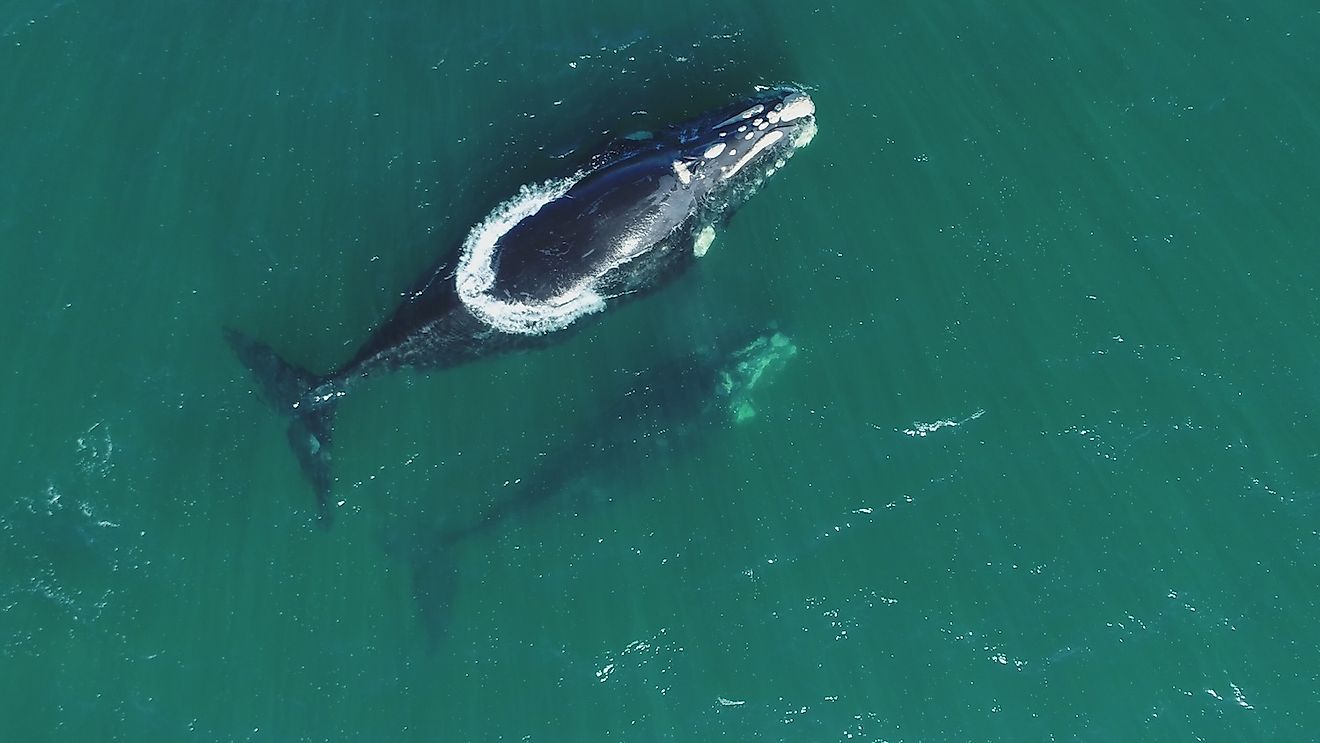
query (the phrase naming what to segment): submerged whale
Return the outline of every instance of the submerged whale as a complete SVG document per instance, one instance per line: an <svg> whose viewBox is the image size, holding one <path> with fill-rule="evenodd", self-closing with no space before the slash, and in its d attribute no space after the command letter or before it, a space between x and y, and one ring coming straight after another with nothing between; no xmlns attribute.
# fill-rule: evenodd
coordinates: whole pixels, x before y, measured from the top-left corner
<svg viewBox="0 0 1320 743"><path fill-rule="evenodd" d="M438 527L413 535L404 557L409 563L416 610L423 629L433 642L447 635L458 579L455 551L471 539L496 532L534 511L577 500L599 488L606 499L635 488L648 472L661 470L654 457L662 452L699 450L706 435L745 422L757 416L752 398L757 390L772 382L798 353L798 346L782 331L772 327L750 333L723 338L697 351L665 359L648 368L626 375L629 381L623 391L609 398L598 414L580 421L568 436L555 436L559 443L512 486L498 488L506 495L468 519L444 522Z"/></svg>
<svg viewBox="0 0 1320 743"><path fill-rule="evenodd" d="M255 377L263 397L290 419L288 440L316 493L320 520L330 520L330 452L335 404L364 378L405 368L444 369L502 352L533 348L551 343L586 318L667 283L708 250L718 226L798 149L811 141L816 131L814 102L802 88L785 86L765 89L729 105L667 128L644 140L624 139L567 177L524 187L471 229L453 258L426 275L348 361L324 376L285 362L269 345L227 328L226 339Z"/></svg>

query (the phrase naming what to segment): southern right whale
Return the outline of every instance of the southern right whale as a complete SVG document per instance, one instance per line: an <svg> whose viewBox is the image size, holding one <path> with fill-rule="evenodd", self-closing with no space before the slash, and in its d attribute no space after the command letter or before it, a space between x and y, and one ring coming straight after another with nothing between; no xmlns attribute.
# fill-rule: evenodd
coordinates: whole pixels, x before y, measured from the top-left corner
<svg viewBox="0 0 1320 743"><path fill-rule="evenodd" d="M448 628L458 577L454 551L470 539L495 532L537 510L598 488L610 494L626 490L658 468L652 457L663 451L697 449L704 437L721 428L743 423L756 415L752 397L755 390L772 381L799 350L785 333L773 327L728 336L694 352L665 359L646 369L628 373L629 381L624 391L611 397L599 414L579 421L571 433L510 487L499 489L506 494L467 520L450 521L395 542L410 566L415 605L422 626L431 641L441 640Z"/></svg>
<svg viewBox="0 0 1320 743"><path fill-rule="evenodd" d="M283 360L269 345L227 328L228 341L255 378L261 395L290 419L287 438L316 493L319 519L326 524L331 517L330 451L335 404L363 379L404 368L427 370L452 367L494 354L546 345L561 337L587 317L658 288L680 273L709 248L716 228L798 149L812 140L816 130L814 101L798 86L765 88L716 110L670 126L643 141L622 140L569 176L526 187L496 208L470 231L455 253L421 278L401 303L344 364L326 374L316 374Z"/></svg>

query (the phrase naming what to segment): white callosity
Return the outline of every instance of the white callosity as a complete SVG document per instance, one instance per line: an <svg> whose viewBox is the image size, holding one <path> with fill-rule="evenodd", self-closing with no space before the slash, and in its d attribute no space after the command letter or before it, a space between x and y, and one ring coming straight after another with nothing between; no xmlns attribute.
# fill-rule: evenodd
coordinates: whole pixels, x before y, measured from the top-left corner
<svg viewBox="0 0 1320 743"><path fill-rule="evenodd" d="M755 156L784 137L782 131L777 130L768 133L755 142L751 148L737 161L732 166L726 166L722 176L726 179L734 175Z"/></svg>
<svg viewBox="0 0 1320 743"><path fill-rule="evenodd" d="M780 121L790 121L807 116L812 116L815 112L814 103L810 97L804 93L794 93L784 100L783 108L778 111Z"/></svg>
<svg viewBox="0 0 1320 743"><path fill-rule="evenodd" d="M692 174L685 163L680 160L674 160L671 165L672 168L680 182L684 185L690 184L692 180Z"/></svg>
<svg viewBox="0 0 1320 743"><path fill-rule="evenodd" d="M731 132L735 138L751 145L741 153L733 147L725 148L724 143L718 143L707 150L704 156L708 159L721 157L720 172L721 178L728 179L734 176L759 155L782 140L786 131L792 131L791 150L785 156L790 156L793 150L808 145L816 133L814 101L807 94L795 91L769 111L759 104L719 124L716 128L738 123L737 129L730 132L719 132L722 138ZM772 125L776 126L804 120L792 130L781 129L767 130ZM763 174L770 175L783 164L780 157L780 163Z"/></svg>
<svg viewBox="0 0 1320 743"><path fill-rule="evenodd" d="M749 119L763 112L766 107L762 104L756 104L750 108L717 124L714 128L721 128L729 124L742 120Z"/></svg>

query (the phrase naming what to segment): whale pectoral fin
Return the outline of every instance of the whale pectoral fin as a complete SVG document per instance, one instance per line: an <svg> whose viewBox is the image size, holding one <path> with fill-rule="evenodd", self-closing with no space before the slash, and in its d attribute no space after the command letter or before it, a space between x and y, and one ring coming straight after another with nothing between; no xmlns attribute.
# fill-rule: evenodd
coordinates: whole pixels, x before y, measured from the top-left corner
<svg viewBox="0 0 1320 743"><path fill-rule="evenodd" d="M753 418L757 415L756 409L748 399L743 399L736 404L731 411L733 415L735 423L742 423Z"/></svg>
<svg viewBox="0 0 1320 743"><path fill-rule="evenodd" d="M693 253L695 257L699 258L704 256L708 251L715 238L715 231L713 225L707 225L699 231L695 237L693 245Z"/></svg>

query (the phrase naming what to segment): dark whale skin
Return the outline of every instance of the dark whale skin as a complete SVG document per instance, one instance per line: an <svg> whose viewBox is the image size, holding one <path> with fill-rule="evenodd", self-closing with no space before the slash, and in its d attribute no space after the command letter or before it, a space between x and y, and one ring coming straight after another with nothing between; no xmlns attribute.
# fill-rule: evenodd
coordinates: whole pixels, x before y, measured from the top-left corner
<svg viewBox="0 0 1320 743"><path fill-rule="evenodd" d="M281 413L291 417L288 440L317 495L319 519L330 522L330 462L334 407L361 379L402 369L438 370L501 353L552 344L596 314L654 291L690 267L721 222L815 133L815 109L810 97L798 87L768 88L701 116L670 126L644 141L622 141L566 178L531 186L497 207L472 230L453 256L425 275L347 361L325 374L315 374L285 361L269 345L227 328L228 341L255 378L261 395Z"/></svg>

